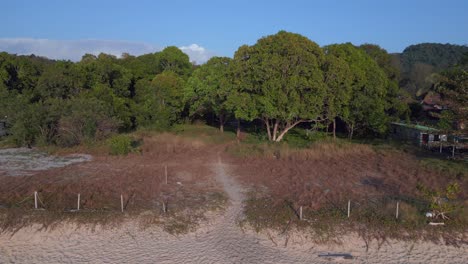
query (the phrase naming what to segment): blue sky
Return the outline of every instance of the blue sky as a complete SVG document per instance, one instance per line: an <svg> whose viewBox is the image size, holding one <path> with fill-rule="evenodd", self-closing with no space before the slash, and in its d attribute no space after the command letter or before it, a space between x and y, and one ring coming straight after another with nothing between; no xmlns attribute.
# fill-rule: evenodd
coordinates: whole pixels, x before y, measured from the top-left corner
<svg viewBox="0 0 468 264"><path fill-rule="evenodd" d="M202 62L212 55L231 56L239 46L245 44L254 44L258 38L284 30L290 31L304 35L321 45L336 43L351 42L355 44L375 43L391 52L401 52L407 45L425 42L468 44L468 1L456 0L435 1L431 0L393 0L389 1L369 0L339 0L317 1L311 0L257 1L253 0L217 1L190 1L168 0L164 1L74 0L30 0L0 0L2 11L2 20L0 28L0 50L16 53L36 52L49 57L76 59L81 53L102 51L117 54L123 51L138 54L156 51L166 46L173 45L180 47L195 60Z"/></svg>

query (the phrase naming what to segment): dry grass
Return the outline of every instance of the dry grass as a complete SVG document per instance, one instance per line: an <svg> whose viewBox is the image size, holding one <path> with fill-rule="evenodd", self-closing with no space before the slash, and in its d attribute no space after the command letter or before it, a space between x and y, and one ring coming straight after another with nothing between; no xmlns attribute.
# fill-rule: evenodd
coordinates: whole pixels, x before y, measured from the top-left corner
<svg viewBox="0 0 468 264"><path fill-rule="evenodd" d="M307 226L314 229L318 237L330 238L343 231L342 227L347 227L345 231L358 231L364 236L372 236L380 238L388 237L406 239L413 237L435 240L442 237L451 243L467 243L465 235L460 235L460 231L465 232L468 225L466 211L459 210L451 214L453 220L447 222L444 228L427 227L427 220L423 215L429 207L416 190L418 182L433 189L440 189L454 181L458 182L462 191L457 200L462 202L467 200L468 180L464 177L455 177L451 174L424 164L415 156L398 150L376 148L369 145L340 142L336 144L331 142L318 142L305 149L293 149L284 144L276 145L244 145L231 146L227 153L233 153L232 162L236 164L236 172L243 183L264 195L260 197L252 196L246 203L247 220L256 230L262 227L284 229L287 222L291 221L299 226ZM298 209L302 206L308 221L298 222ZM346 215L347 200L352 200L352 214L349 222ZM401 202L399 220L395 219L396 200ZM255 155L235 155L245 153L247 149L256 149ZM285 216L291 220L279 219L275 216Z"/></svg>
<svg viewBox="0 0 468 264"><path fill-rule="evenodd" d="M155 134L150 132L136 132L135 135L143 140L142 151L145 153L157 154L161 155L170 154L179 154L188 151L192 152L200 150L208 145L206 143L200 140L196 140L183 137L168 133Z"/></svg>
<svg viewBox="0 0 468 264"><path fill-rule="evenodd" d="M181 220L177 223L192 223L199 218L200 212L219 209L223 197L221 188L214 179L209 165L215 152L210 145L203 142L167 133L138 132L131 136L141 141L140 152L131 153L127 156L109 156L107 151L95 151L91 162L82 163L41 172L31 176L10 177L4 176L0 178L0 207L4 208L2 221L0 221L0 229L11 229L15 222L20 226L34 222L48 225L54 218L59 222L68 220L79 221L83 215L92 222L93 218L107 219L116 213L120 217L120 194L124 197L125 212L131 215L138 215L142 212L151 211L159 218L162 211L162 203L164 202L170 213L163 216ZM38 191L41 200L39 206L47 210L43 213L31 210L34 206L33 192ZM76 206L78 193L81 193L81 213L70 213ZM192 210L194 217L177 213L186 211L187 207ZM168 184L165 184L165 165L168 169ZM68 153L72 149L66 149L63 153ZM175 232L182 228L171 228Z"/></svg>
<svg viewBox="0 0 468 264"><path fill-rule="evenodd" d="M227 148L228 153L238 158L251 158L253 157L271 159L311 160L320 159L330 157L344 157L358 153L367 153L367 154L375 152L372 146L361 144L355 144L344 141L339 141L335 142L331 141L319 141L312 144L307 148L298 148L292 147L286 143L271 143L249 144L240 144L232 145Z"/></svg>

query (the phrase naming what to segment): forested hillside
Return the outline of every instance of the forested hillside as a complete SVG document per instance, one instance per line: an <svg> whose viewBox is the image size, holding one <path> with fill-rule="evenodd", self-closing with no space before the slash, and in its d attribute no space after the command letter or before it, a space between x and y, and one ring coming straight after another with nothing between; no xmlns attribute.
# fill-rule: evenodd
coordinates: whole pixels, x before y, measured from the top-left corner
<svg viewBox="0 0 468 264"><path fill-rule="evenodd" d="M395 63L399 68L401 72L401 87L411 93L412 95L419 96L431 89L435 81L433 74L442 72L442 71L462 63L464 56L466 57L468 53L468 46L455 45L449 44L427 43L421 43L423 44L412 45L408 47L400 54L392 54L395 58Z"/></svg>

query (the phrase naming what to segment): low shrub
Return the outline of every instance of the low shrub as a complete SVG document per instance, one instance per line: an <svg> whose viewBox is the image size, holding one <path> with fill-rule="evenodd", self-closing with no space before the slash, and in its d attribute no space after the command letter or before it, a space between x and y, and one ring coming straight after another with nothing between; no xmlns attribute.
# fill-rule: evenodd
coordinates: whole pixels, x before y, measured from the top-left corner
<svg viewBox="0 0 468 264"><path fill-rule="evenodd" d="M135 146L134 141L130 136L121 134L123 135L118 135L114 136L109 139L108 140L108 145L110 150L110 154L113 155L126 155L135 150L134 144Z"/></svg>

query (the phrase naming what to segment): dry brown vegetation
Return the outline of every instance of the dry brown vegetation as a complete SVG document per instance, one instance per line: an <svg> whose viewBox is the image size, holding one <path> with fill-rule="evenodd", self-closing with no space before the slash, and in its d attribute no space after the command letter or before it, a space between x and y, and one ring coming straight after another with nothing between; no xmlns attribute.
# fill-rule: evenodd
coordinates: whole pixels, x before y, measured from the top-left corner
<svg viewBox="0 0 468 264"><path fill-rule="evenodd" d="M459 182L462 190L468 190L468 180L462 178L458 179L444 174L443 172L432 170L421 165L419 160L415 157L400 151L390 150L379 151L371 146L358 144L346 144L318 143L309 148L297 150L286 148L274 150L261 156L238 158L236 162L244 164L238 167L238 173L241 180L247 184L258 186L266 186L273 196L288 199L299 205L317 209L327 200L356 199L383 195L390 196L414 196L417 184L420 183L432 188L440 188L450 182ZM459 198L466 198L466 192Z"/></svg>
<svg viewBox="0 0 468 264"><path fill-rule="evenodd" d="M390 148L380 149L369 145L345 143L331 143L323 142L314 144L308 149L291 149L286 146L231 146L228 152L237 153L246 153L248 148L253 148L256 155L232 158L239 179L253 190L245 204L246 221L258 230L265 228L277 228L282 232L289 227L292 221L298 226L310 225L326 237L333 237L339 232L345 232L342 227L347 226L356 231L375 236L412 237L432 233L431 239L438 239L441 231L446 239L458 243L467 239L457 235L464 235L468 221L468 213L465 208L453 213L454 218L445 229L437 229L435 236L432 231L436 229L416 233L412 231L420 231L427 227L427 220L424 216L424 210L428 210L428 202L423 200L417 189L418 183L433 189L443 189L449 183L457 182L462 190L458 197L458 204L466 203L468 195L468 175L450 173L435 169L423 163L414 155ZM351 221L347 220L347 201L351 199ZM395 220L395 209L397 200L400 204L399 219ZM306 221L298 222L299 210L303 206L303 216ZM453 227L458 231L446 233L442 232Z"/></svg>
<svg viewBox="0 0 468 264"><path fill-rule="evenodd" d="M39 172L33 175L16 177L6 176L0 176L0 205L6 208L21 210L29 210L34 208L33 192L38 191L40 199L39 206L49 211L62 212L76 209L77 203L77 194L81 193L81 212L95 212L115 214L120 211L120 194L124 196L124 207L126 212L133 211L138 212L150 210L159 214L163 211L163 202L169 213L176 212L189 211L193 214L198 211L220 206L225 199L220 188L213 178L209 165L212 161L213 148L200 141L185 139L181 137L169 134L142 133L133 135L142 140L138 151L127 156L111 156L101 150L93 150L93 157L92 161L56 169ZM168 184L165 183L165 165L168 172Z"/></svg>
<svg viewBox="0 0 468 264"><path fill-rule="evenodd" d="M210 168L210 164L217 161L217 155L223 153L223 161L231 163L238 180L251 190L245 209L246 220L256 228L276 228L284 232L293 223L297 226L306 226L310 224L321 234L320 238L330 238L349 223L359 223L351 228L365 233L370 229L385 236L391 233L408 237L413 235L409 230L426 226L427 220L423 215L428 205L421 197L416 188L418 184L434 189L441 189L449 183L457 182L462 190L457 200L466 206L468 185L466 170L448 169L452 164L431 159L421 160L413 154L392 148L342 142L318 142L305 149L292 148L285 144L251 144L235 142L232 134L220 134L214 129L203 126L178 127L175 134L139 131L131 135L140 143L136 150L126 156L110 156L104 144L91 148L58 149L54 153L86 152L93 155L93 161L19 177L0 176L0 210L7 212L0 219L4 229L13 228L36 221L48 226L59 221L72 218L78 222L114 223L120 221L120 194L124 197L125 212L129 215L144 215L140 219L143 226L162 223L165 229L172 233L187 232L193 222L197 222L206 210L222 207L226 199ZM456 232L467 229L468 217L467 210L459 209L454 216ZM41 200L39 206L46 211L34 211L33 191L38 191ZM69 212L76 208L77 193L81 193L81 210L79 214ZM160 215L177 215L177 219L165 225ZM346 208L348 199L352 201L351 222L346 219ZM298 222L298 207L303 207L306 221ZM396 201L400 201L400 215L398 220L394 218ZM168 169L168 184L165 184L165 165ZM163 203L168 209L168 214L163 214ZM456 165L464 169L463 163Z"/></svg>

